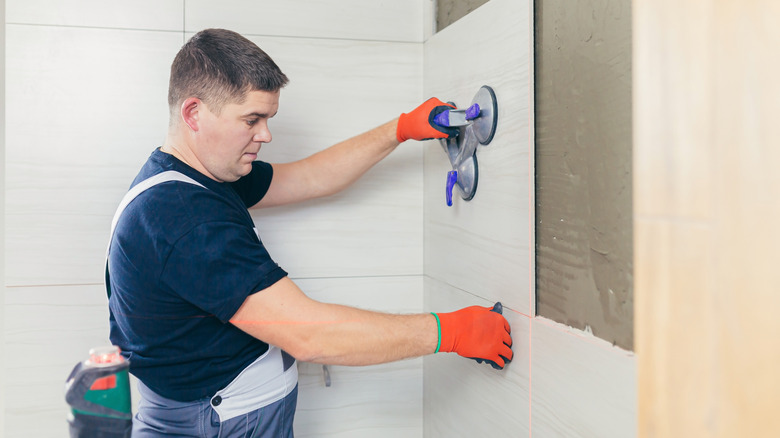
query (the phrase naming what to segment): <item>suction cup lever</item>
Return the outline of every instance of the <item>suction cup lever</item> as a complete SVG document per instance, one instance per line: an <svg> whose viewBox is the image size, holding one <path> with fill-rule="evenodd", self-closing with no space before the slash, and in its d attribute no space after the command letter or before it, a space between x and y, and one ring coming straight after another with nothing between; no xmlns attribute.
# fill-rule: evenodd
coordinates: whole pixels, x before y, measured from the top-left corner
<svg viewBox="0 0 780 438"><path fill-rule="evenodd" d="M478 167L476 153L478 145L487 145L492 141L497 125L497 102L495 94L492 88L488 86L482 86L474 97L469 107L465 109L447 109L433 117L433 123L445 127L458 127L458 136L441 139L441 144L452 165L452 171L448 172L445 189L447 205L452 207L452 195L453 187L457 185L461 196L466 201L471 200L475 195L478 179ZM447 102L454 106L454 102Z"/></svg>
<svg viewBox="0 0 780 438"><path fill-rule="evenodd" d="M452 198L452 192L455 185L457 183L458 175L457 171L453 170L448 172L447 176L446 187L446 199L447 205L451 207L453 203Z"/></svg>
<svg viewBox="0 0 780 438"><path fill-rule="evenodd" d="M478 103L476 103L465 109L459 109L445 110L434 117L434 122L440 126L447 127L456 127L465 126L471 123L471 121L480 115L480 107Z"/></svg>

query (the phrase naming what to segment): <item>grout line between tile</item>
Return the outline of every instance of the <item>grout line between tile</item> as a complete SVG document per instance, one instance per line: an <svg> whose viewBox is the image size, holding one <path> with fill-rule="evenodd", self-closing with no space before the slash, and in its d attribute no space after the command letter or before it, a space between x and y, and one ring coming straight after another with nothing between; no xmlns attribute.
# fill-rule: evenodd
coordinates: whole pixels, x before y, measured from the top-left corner
<svg viewBox="0 0 780 438"><path fill-rule="evenodd" d="M5 25L25 26L44 27L58 28L75 29L109 30L120 31L149 32L176 33L180 32L179 30L165 29L150 29L127 27L92 26L84 25L73 25L59 24L37 23L9 22Z"/></svg>

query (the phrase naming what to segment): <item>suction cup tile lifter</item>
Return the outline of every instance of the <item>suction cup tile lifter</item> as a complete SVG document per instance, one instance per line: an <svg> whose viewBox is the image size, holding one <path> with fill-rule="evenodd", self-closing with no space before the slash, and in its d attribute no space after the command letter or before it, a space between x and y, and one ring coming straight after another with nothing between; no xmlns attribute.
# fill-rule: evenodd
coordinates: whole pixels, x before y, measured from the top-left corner
<svg viewBox="0 0 780 438"><path fill-rule="evenodd" d="M445 187L445 193L447 205L452 207L452 196L453 190L456 186L463 200L470 201L476 193L478 179L477 146L489 144L494 136L497 124L497 102L495 94L492 88L488 86L482 86L476 94L468 108L448 110L437 115L433 120L437 125L448 127L459 127L459 132L457 136L447 139L439 140L452 165L452 170L448 172Z"/></svg>

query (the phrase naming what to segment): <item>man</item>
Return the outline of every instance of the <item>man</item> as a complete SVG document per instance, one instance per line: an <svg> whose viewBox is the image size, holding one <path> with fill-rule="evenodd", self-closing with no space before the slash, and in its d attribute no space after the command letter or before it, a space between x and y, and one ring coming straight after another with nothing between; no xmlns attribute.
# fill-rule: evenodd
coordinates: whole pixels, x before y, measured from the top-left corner
<svg viewBox="0 0 780 438"><path fill-rule="evenodd" d="M474 306L451 313L404 315L385 314L314 301L306 296L272 259L262 244L247 209L282 205L327 196L346 188L406 139L444 138L455 133L432 123L434 115L449 107L436 98L388 123L297 162L273 165L256 160L262 144L272 141L267 122L278 112L280 90L288 80L275 63L252 42L233 32L211 28L195 35L182 48L172 64L169 93L170 123L166 143L154 151L137 176L115 216L107 268L112 341L130 360L132 373L139 379L140 405L133 425L133 437L172 436L291 436L297 392L295 359L323 364L364 365L394 361L443 351L490 361L501 367L512 358L510 328L504 317L488 308Z"/></svg>

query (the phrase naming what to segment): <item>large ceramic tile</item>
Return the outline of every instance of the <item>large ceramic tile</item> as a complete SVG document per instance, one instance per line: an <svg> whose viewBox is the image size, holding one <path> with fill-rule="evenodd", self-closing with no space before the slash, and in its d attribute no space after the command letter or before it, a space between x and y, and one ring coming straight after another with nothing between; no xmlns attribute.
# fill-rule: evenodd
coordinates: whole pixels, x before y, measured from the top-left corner
<svg viewBox="0 0 780 438"><path fill-rule="evenodd" d="M6 401L5 437L66 436L67 431L66 417L68 410L64 397L64 383L72 368L80 361L85 359L90 348L108 344L108 306L104 288L100 286L59 286L55 287L18 287L6 288L5 305L3 320L5 339L4 351L5 363L4 373L5 385L2 391Z"/></svg>
<svg viewBox="0 0 780 438"><path fill-rule="evenodd" d="M492 142L477 149L479 174L476 196L468 203L455 194L452 208L446 206L444 193L446 173L452 168L439 142L428 142L424 153L425 181L424 213L425 219L425 273L459 288L491 300L503 299L507 305L529 315L533 308L531 292L533 279L533 188L531 126L531 67L529 2L492 0L432 37L425 43L425 95L434 95L464 107L468 105L481 85L493 86L498 102L498 127Z"/></svg>
<svg viewBox="0 0 780 438"><path fill-rule="evenodd" d="M260 2L245 0L231 0L216 2L205 0L187 0L185 11L186 29L191 32L210 27L224 27L244 34L370 40L421 42L423 33L423 2L416 0L400 0L389 2L378 0L291 0L280 2Z"/></svg>
<svg viewBox="0 0 780 438"><path fill-rule="evenodd" d="M544 318L534 318L531 323L531 375L532 435L543 437L565 437L622 438L636 436L636 358L632 352L625 351L587 333L565 326Z"/></svg>
<svg viewBox="0 0 780 438"><path fill-rule="evenodd" d="M422 148L418 142L406 142L347 190L330 198L298 205L255 212L254 216L264 241L277 261L295 277L390 275L422 274ZM258 37L252 39L271 55L290 78L290 83L281 93L279 113L270 124L275 139L261 151L260 159L272 162L286 162L306 157L342 140L384 123L413 108L421 102L422 52L418 45L391 43L334 41Z"/></svg>
<svg viewBox="0 0 780 438"><path fill-rule="evenodd" d="M359 437L363 436L380 437L422 437L422 358L368 367L329 366L331 386L326 387L322 366L308 363L299 363L299 397L295 425L296 437ZM395 313L418 313L422 311L422 276L404 277L345 278L341 279L300 279L295 281L308 296L320 301L348 305L365 309Z"/></svg>
<svg viewBox="0 0 780 438"><path fill-rule="evenodd" d="M138 0L130 2L110 2L98 0L59 1L55 0L9 0L5 2L7 23L33 24L63 26L79 26L111 28L180 31L184 30L183 14L184 10L184 0Z"/></svg>
<svg viewBox="0 0 780 438"><path fill-rule="evenodd" d="M151 151L164 141L168 125L167 86L170 64L181 43L181 35L166 32L136 31L8 25L6 32L7 61L6 68L6 216L7 284L12 285L102 283L102 267L111 219L115 209L136 173Z"/></svg>
<svg viewBox="0 0 780 438"><path fill-rule="evenodd" d="M296 437L423 437L422 374L422 358L366 367L329 366L330 387L326 387L322 366L308 363L299 363L299 395L294 428Z"/></svg>
<svg viewBox="0 0 780 438"><path fill-rule="evenodd" d="M424 389L425 435L432 437L462 437L475 436L528 437L529 425L529 318L511 308L505 307L504 313L512 328L514 359L504 370L498 371L485 364L478 364L472 360L463 358L453 353L441 353L424 358ZM426 277L425 286L425 311L446 312L473 305L489 306L493 303Z"/></svg>

